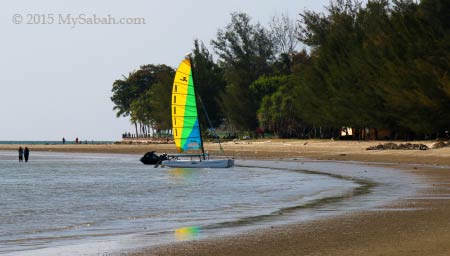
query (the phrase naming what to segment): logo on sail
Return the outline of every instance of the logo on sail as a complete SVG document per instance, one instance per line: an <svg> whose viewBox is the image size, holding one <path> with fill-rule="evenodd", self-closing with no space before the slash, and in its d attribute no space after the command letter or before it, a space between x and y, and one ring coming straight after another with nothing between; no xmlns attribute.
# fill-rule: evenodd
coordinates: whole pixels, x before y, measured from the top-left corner
<svg viewBox="0 0 450 256"><path fill-rule="evenodd" d="M195 149L199 148L199 143L194 141L192 141L186 146L189 148L195 148Z"/></svg>

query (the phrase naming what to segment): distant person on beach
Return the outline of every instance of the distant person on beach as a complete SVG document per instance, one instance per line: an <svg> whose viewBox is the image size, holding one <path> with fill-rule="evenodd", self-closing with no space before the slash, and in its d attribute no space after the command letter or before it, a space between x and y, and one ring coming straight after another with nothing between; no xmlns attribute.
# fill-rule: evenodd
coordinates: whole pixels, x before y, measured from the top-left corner
<svg viewBox="0 0 450 256"><path fill-rule="evenodd" d="M28 162L29 156L29 151L28 147L25 147L24 154L25 163L26 162Z"/></svg>
<svg viewBox="0 0 450 256"><path fill-rule="evenodd" d="M66 140L65 141L65 137L62 138L62 143L65 144Z"/></svg>
<svg viewBox="0 0 450 256"><path fill-rule="evenodd" d="M23 161L23 157L24 153L23 148L20 146L18 150L19 156L19 162L22 162Z"/></svg>
<svg viewBox="0 0 450 256"><path fill-rule="evenodd" d="M77 145L79 141L78 136L75 141L75 142Z"/></svg>

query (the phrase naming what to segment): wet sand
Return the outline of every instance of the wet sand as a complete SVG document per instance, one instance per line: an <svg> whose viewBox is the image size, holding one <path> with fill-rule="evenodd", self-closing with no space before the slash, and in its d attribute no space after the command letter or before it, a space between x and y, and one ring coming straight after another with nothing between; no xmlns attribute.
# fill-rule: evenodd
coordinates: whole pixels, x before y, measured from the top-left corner
<svg viewBox="0 0 450 256"><path fill-rule="evenodd" d="M197 241L178 243L168 246L155 247L133 253L133 255L450 255L450 148L423 151L405 150L367 151L366 148L383 142L330 141L326 140L261 140L259 141L242 141L223 143L224 155L240 158L276 159L281 158L299 158L303 157L328 160L394 163L399 172L409 172L419 176L431 185L428 189L420 191L421 195L400 201L392 205L387 205L384 210L359 212L331 218L255 231L247 234ZM160 152L173 152L174 145L31 145L31 155L36 150L70 152L127 153L140 154L152 150ZM212 154L219 154L217 144L207 144L206 149ZM0 145L0 150L17 150L18 145ZM434 141L424 143L431 146Z"/></svg>

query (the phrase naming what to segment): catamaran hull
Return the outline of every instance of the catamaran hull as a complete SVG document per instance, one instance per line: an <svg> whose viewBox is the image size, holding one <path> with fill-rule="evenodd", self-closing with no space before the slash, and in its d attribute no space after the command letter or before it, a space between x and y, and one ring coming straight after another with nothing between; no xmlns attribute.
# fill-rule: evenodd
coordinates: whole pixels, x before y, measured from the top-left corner
<svg viewBox="0 0 450 256"><path fill-rule="evenodd" d="M161 165L173 168L228 168L234 166L234 160L232 159L216 159L218 160L212 159L214 160L201 160L203 161L195 160L168 160L162 161Z"/></svg>

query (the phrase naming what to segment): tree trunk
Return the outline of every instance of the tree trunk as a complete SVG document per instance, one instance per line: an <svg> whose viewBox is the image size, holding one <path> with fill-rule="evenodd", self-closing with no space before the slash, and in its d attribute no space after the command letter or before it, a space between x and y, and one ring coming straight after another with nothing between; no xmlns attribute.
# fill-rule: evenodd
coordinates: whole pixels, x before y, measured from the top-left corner
<svg viewBox="0 0 450 256"><path fill-rule="evenodd" d="M136 138L138 135L138 127L136 122L134 122L135 126L136 134Z"/></svg>

